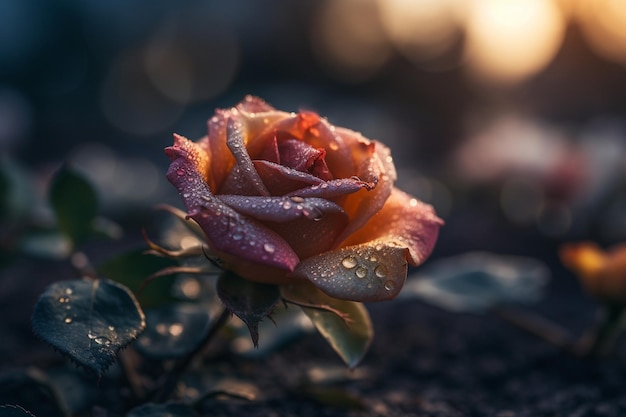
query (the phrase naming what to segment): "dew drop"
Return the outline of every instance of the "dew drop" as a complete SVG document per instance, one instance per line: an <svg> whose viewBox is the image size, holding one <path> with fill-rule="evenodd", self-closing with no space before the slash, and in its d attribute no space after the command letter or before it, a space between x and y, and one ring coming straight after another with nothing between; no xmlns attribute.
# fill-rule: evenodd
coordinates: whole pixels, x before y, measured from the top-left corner
<svg viewBox="0 0 626 417"><path fill-rule="evenodd" d="M72 323L73 319L70 317L65 317L64 322L65 323L67 324Z"/></svg>
<svg viewBox="0 0 626 417"><path fill-rule="evenodd" d="M183 196L183 198L188 198L190 197L190 193L185 193L181 196Z"/></svg>
<svg viewBox="0 0 626 417"><path fill-rule="evenodd" d="M289 198L294 202L296 203L300 203L304 202L304 198L297 196L293 196Z"/></svg>
<svg viewBox="0 0 626 417"><path fill-rule="evenodd" d="M178 176L182 176L185 175L185 171L181 169L177 169L176 173L177 173Z"/></svg>
<svg viewBox="0 0 626 417"><path fill-rule="evenodd" d="M283 209L289 209L293 206L292 205L289 201L285 201L282 205Z"/></svg>
<svg viewBox="0 0 626 417"><path fill-rule="evenodd" d="M69 297L61 297L58 299L59 303L68 303L70 301Z"/></svg>
<svg viewBox="0 0 626 417"><path fill-rule="evenodd" d="M374 271L376 276L380 278L383 278L387 276L388 272L388 270L386 266L382 265L378 265L375 269Z"/></svg>
<svg viewBox="0 0 626 417"><path fill-rule="evenodd" d="M240 233L235 233L232 235L232 239L237 241L242 239L243 237L244 236Z"/></svg>
<svg viewBox="0 0 626 417"><path fill-rule="evenodd" d="M331 142L329 145L329 148L334 151L338 150L339 149L339 145L335 142Z"/></svg>
<svg viewBox="0 0 626 417"><path fill-rule="evenodd" d="M364 267L360 266L355 271L355 275L359 278L365 278L367 275L368 270Z"/></svg>
<svg viewBox="0 0 626 417"><path fill-rule="evenodd" d="M391 291L395 289L395 283L393 281L389 280L385 282L384 287L386 290Z"/></svg>
<svg viewBox="0 0 626 417"><path fill-rule="evenodd" d="M345 258L341 261L342 266L347 269L351 269L355 267L356 267L357 263L356 259L350 256Z"/></svg>
<svg viewBox="0 0 626 417"><path fill-rule="evenodd" d="M270 253L274 253L275 251L275 247L274 245L269 243L265 243L263 246L263 248L266 252Z"/></svg>
<svg viewBox="0 0 626 417"><path fill-rule="evenodd" d="M108 328L110 331L114 331L115 329L115 327L113 326L108 326Z"/></svg>
<svg viewBox="0 0 626 417"><path fill-rule="evenodd" d="M73 294L73 290L70 288L66 288L65 290L65 294L68 295L69 295Z"/></svg>
<svg viewBox="0 0 626 417"><path fill-rule="evenodd" d="M111 344L111 341L107 338L103 336L98 336L93 339L96 344L107 346Z"/></svg>

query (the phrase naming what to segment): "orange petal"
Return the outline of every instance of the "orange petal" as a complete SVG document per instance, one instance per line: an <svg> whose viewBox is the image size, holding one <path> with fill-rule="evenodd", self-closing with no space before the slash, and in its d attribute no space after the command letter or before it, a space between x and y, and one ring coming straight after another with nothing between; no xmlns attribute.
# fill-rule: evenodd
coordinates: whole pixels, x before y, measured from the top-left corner
<svg viewBox="0 0 626 417"><path fill-rule="evenodd" d="M406 279L407 273L407 249L396 245L390 242L377 241L348 247L314 256L301 262L290 276L307 279L329 296L341 299L366 302L381 301L391 299L398 295Z"/></svg>
<svg viewBox="0 0 626 417"><path fill-rule="evenodd" d="M374 241L392 242L408 249L408 261L415 266L421 264L431 253L438 236L439 229L443 224L443 220L437 217L433 207L416 199L394 187L391 195L387 200L383 208L362 227L342 242L341 246L349 246Z"/></svg>

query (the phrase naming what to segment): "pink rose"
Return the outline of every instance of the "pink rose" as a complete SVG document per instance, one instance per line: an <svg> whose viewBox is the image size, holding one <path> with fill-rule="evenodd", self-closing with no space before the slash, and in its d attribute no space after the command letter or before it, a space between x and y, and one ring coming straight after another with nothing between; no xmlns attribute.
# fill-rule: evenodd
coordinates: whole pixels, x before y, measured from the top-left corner
<svg viewBox="0 0 626 417"><path fill-rule="evenodd" d="M437 217L432 207L395 188L396 173L389 149L383 144L348 129L336 127L313 112L288 113L276 110L259 98L248 96L234 108L218 110L208 123L208 135L195 142L175 134L175 144L164 151L172 161L167 176L182 196L189 216L203 228L211 253L224 268L252 281L282 285L292 283L310 282L331 297L357 301L375 301L391 299L399 293L406 278L408 264L419 265L430 255L443 221Z"/></svg>

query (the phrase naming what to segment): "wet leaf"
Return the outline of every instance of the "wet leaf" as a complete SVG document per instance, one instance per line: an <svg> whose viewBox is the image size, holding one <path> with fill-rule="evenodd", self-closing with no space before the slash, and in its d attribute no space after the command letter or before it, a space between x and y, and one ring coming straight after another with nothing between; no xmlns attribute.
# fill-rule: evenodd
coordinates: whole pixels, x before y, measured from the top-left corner
<svg viewBox="0 0 626 417"><path fill-rule="evenodd" d="M194 351L204 339L210 328L210 321L209 312L206 306L200 304L184 303L178 303L160 307L146 311L146 331L139 337L135 346L136 350L148 357L161 360L182 357Z"/></svg>
<svg viewBox="0 0 626 417"><path fill-rule="evenodd" d="M149 403L135 408L128 413L125 417L196 417L197 415L190 406L183 404L176 403L160 404Z"/></svg>
<svg viewBox="0 0 626 417"><path fill-rule="evenodd" d="M124 286L109 280L84 280L61 281L50 285L39 298L35 306L32 321L34 333L76 363L101 375L114 361L118 351L136 338L145 328L144 314L132 293Z"/></svg>
<svg viewBox="0 0 626 417"><path fill-rule="evenodd" d="M225 307L242 320L248 327L254 346L258 346L258 327L260 322L271 314L280 297L280 291L277 286L258 283L246 280L230 272L225 272L218 278L217 285L217 291L218 295Z"/></svg>
<svg viewBox="0 0 626 417"><path fill-rule="evenodd" d="M76 244L80 244L88 237L94 233L93 223L96 217L98 209L98 204L96 192L89 182L79 174L70 169L66 164L55 175L52 180L49 193L49 199L55 214L59 230L66 235Z"/></svg>
<svg viewBox="0 0 626 417"><path fill-rule="evenodd" d="M116 281L128 287L136 294L146 279L155 273L164 269L178 265L176 261L172 259L145 254L145 248L131 251L100 264L97 269L100 274ZM172 301L171 288L175 277L162 277L153 281L143 289L137 297L141 302L141 306L148 307L160 305Z"/></svg>
<svg viewBox="0 0 626 417"><path fill-rule="evenodd" d="M305 313L311 320L320 333L350 368L355 367L362 359L369 348L373 337L373 327L367 310L362 303L332 298L310 285L301 284L283 288L283 296L288 301L300 305Z"/></svg>
<svg viewBox="0 0 626 417"><path fill-rule="evenodd" d="M18 405L31 413L24 414L22 410L7 408L3 409L0 405L0 416L10 415L21 416L29 416L34 415L39 416L62 417L69 416L69 411L54 386L45 374L36 368L31 368L25 371L12 371L0 375L0 404L11 405ZM10 412L22 412L22 414L4 414Z"/></svg>
<svg viewBox="0 0 626 417"><path fill-rule="evenodd" d="M424 267L409 280L401 296L405 298L417 298L451 311L481 313L488 309L499 305L515 303L525 304L535 302L541 298L549 275L547 267L538 260L526 257L498 255L485 252L471 252L459 256L436 260Z"/></svg>

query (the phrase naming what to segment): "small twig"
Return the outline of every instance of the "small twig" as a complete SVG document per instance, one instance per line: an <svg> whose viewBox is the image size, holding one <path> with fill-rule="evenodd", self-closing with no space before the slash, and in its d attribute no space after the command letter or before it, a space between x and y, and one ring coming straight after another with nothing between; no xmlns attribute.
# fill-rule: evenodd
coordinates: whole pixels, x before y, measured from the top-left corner
<svg viewBox="0 0 626 417"><path fill-rule="evenodd" d="M201 354L209 343L223 326L227 323L231 316L230 310L224 309L221 313L208 332L203 340L196 349L180 360L168 374L165 380L158 389L154 392L152 396L155 401L160 402L165 401L171 395L175 388L177 383L182 375L192 362L197 357Z"/></svg>
<svg viewBox="0 0 626 417"><path fill-rule="evenodd" d="M556 347L572 354L577 355L574 337L561 326L543 317L527 311L516 308L506 306L502 306L492 309L497 316L515 326L551 344Z"/></svg>

